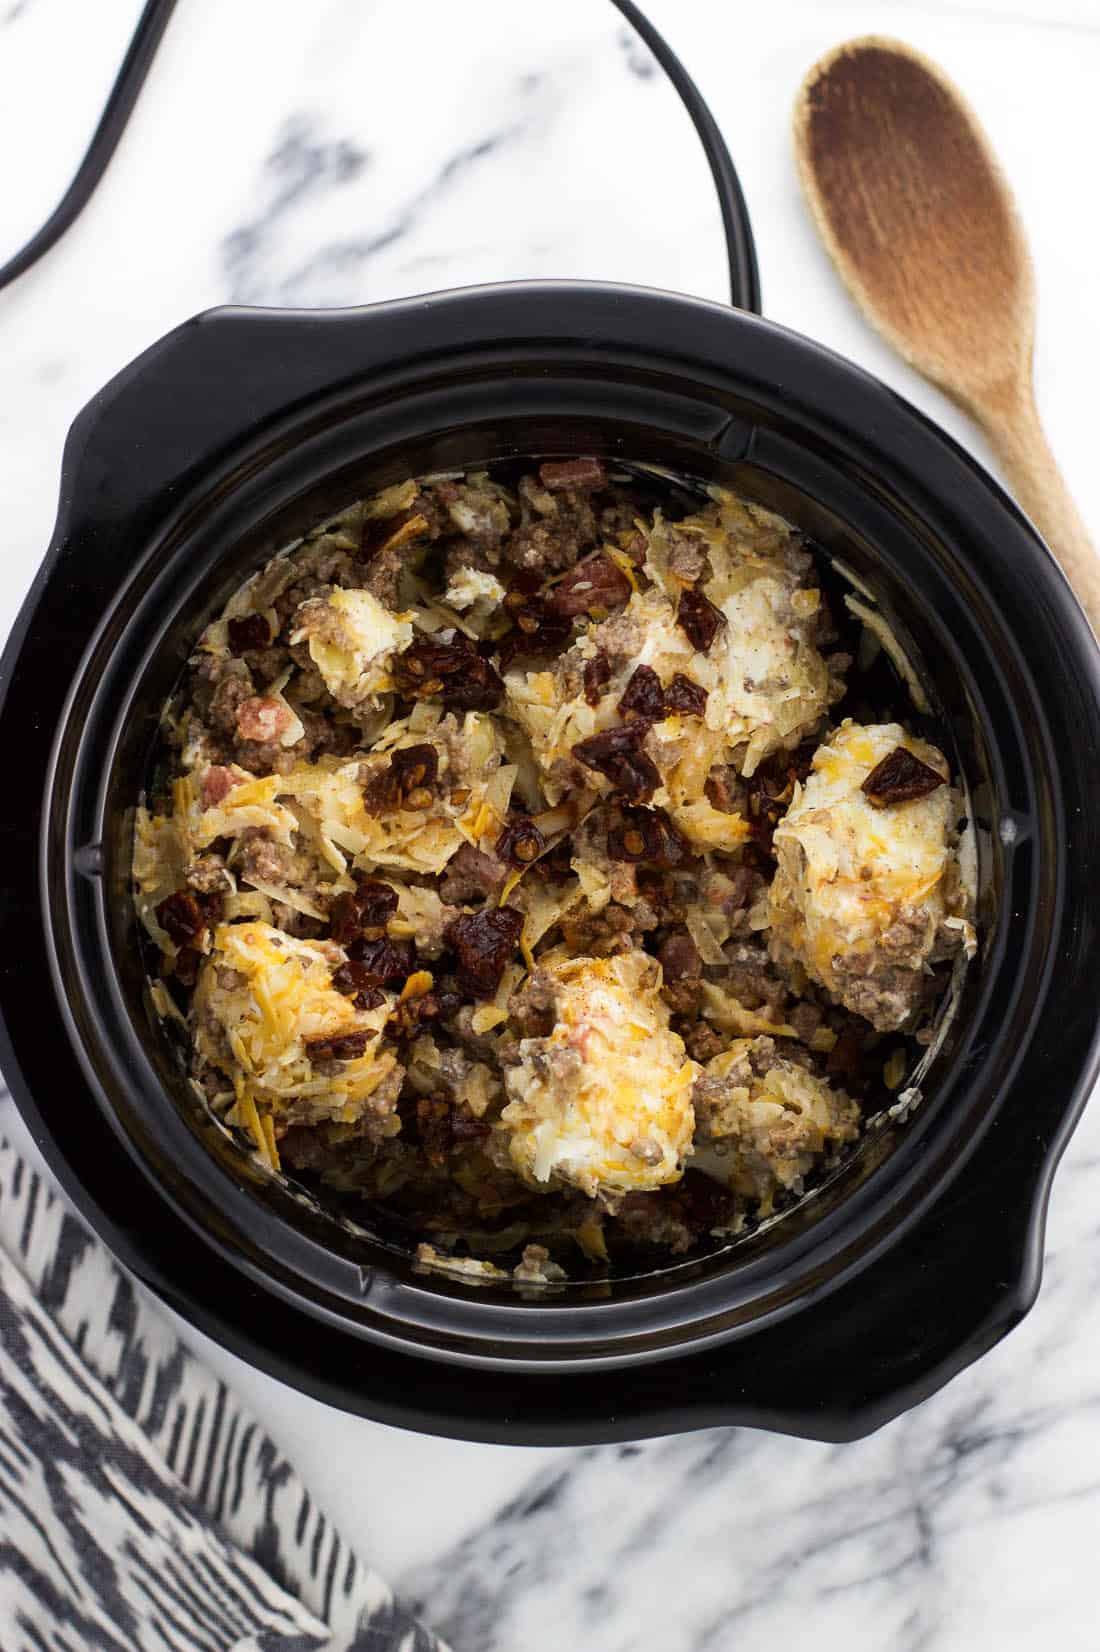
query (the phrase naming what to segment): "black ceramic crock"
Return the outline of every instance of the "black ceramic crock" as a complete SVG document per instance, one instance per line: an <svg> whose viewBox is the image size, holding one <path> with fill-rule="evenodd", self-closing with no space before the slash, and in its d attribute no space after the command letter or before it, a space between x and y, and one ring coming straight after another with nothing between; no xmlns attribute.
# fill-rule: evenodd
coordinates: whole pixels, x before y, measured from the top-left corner
<svg viewBox="0 0 1100 1652"><path fill-rule="evenodd" d="M1096 901L1100 848L1094 779L1100 747L1100 658L1084 618L1046 548L1007 497L955 444L888 389L817 345L746 313L637 288L522 283L328 313L215 310L172 332L111 383L79 417L67 442L55 539L0 664L0 747L8 756L0 949L1 1062L37 1142L80 1209L127 1265L197 1326L251 1361L328 1402L396 1424L497 1442L592 1441L742 1422L829 1439L855 1438L926 1395L997 1340L1027 1311L1038 1289L1045 1207L1054 1167L1097 1071ZM127 886L133 810L161 707L201 627L245 574L326 512L400 476L520 455L581 452L646 462L725 482L785 512L868 587L931 687L938 726L968 784L979 849L981 951L919 1109L873 1133L849 1162L781 1221L713 1255L526 1299L510 1283L481 1288L418 1271L413 1260L260 1171L203 1113L145 1000L142 955Z"/></svg>

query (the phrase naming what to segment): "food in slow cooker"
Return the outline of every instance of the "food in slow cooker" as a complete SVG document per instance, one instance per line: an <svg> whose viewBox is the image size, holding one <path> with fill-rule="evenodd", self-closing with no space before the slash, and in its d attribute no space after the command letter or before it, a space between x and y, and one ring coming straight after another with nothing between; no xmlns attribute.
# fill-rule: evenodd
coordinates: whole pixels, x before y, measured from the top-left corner
<svg viewBox="0 0 1100 1652"><path fill-rule="evenodd" d="M871 716L810 547L773 513L712 486L692 501L677 484L579 458L399 483L347 510L268 563L208 626L162 724L163 750L137 820L133 866L138 910L159 955L153 1001L186 1027L190 1074L206 1103L272 1167L361 1198L420 1241L427 1262L496 1256L536 1285L624 1253L680 1253L782 1209L892 1100L920 1051L955 959L974 950L970 896L958 862L962 805L942 752L898 721Z"/></svg>
<svg viewBox="0 0 1100 1652"><path fill-rule="evenodd" d="M902 1028L925 998L928 966L952 957L967 936L958 860L952 849L952 824L958 808L945 759L934 746L909 736L897 723L865 728L846 721L815 751L812 771L773 834L778 866L769 893L769 936L773 955L786 966L797 964L834 999L884 1032Z"/></svg>

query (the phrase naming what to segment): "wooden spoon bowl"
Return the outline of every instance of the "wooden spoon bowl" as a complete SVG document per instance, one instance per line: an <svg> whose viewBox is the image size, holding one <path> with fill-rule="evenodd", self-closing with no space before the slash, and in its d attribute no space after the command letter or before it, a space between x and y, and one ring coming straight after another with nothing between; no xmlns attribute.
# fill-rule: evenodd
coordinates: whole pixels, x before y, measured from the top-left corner
<svg viewBox="0 0 1100 1652"><path fill-rule="evenodd" d="M960 92L935 64L902 42L868 36L840 46L813 65L798 95L793 123L799 177L814 220L839 273L869 320L911 365L950 396L982 427L1025 509L1048 540L1098 635L1100 631L1100 564L1043 433L1035 403L1032 373L1036 302L1033 268L1015 201L983 130Z"/></svg>

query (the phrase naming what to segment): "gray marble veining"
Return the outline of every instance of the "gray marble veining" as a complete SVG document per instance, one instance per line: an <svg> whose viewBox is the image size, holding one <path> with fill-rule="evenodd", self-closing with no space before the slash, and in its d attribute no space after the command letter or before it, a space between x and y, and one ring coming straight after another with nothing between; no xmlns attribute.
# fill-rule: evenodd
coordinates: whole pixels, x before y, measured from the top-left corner
<svg viewBox="0 0 1100 1652"><path fill-rule="evenodd" d="M724 298L724 257L706 168L673 93L609 7L586 0L529 9L509 0L322 0L307 9L287 0L191 0L179 8L133 125L99 197L47 264L0 298L0 477L6 505L0 612L10 621L50 534L62 440L76 411L105 380L168 328L212 303L351 305L473 281L556 275L639 281ZM1100 1500L1100 1214L1100 1111L1087 1112L1054 1185L1044 1288L1035 1312L1003 1344L927 1404L865 1441L843 1448L724 1430L626 1447L524 1452L415 1438L327 1411L192 1337L265 1420L352 1542L417 1601L459 1651L758 1652L811 1643L822 1652L1097 1651L1100 1634L1091 1595ZM866 330L831 274L799 203L786 139L790 100L809 62L845 36L888 27L941 60L969 91L1012 176L1034 244L1040 280L1039 394L1086 518L1100 524L1100 470L1094 460L1095 272L1100 243L1086 162L1100 141L1100 11L1095 0L774 0L767 8L717 7L709 0L650 0L649 10L702 83L735 153L757 229L767 314L832 345L878 373L976 448L962 418L910 374ZM0 8L0 145L13 157L0 198L0 247L14 246L51 207L83 145L141 0L11 0Z"/></svg>
<svg viewBox="0 0 1100 1652"><path fill-rule="evenodd" d="M1051 1236L1042 1308L1013 1336L934 1399L861 1443L835 1447L727 1429L627 1447L592 1448L549 1463L485 1525L402 1581L456 1646L499 1652L514 1647L594 1646L605 1652L660 1645L665 1652L750 1652L801 1641L811 1627L818 1646L888 1648L893 1652L963 1652L990 1621L999 1626L995 1645L1096 1647L1082 1576L1100 1511L1100 1380L1092 1355L1097 1331L1089 1309L1100 1275L1095 1215L1077 1221L1063 1208ZM1075 1167L1066 1175L1065 1206L1097 1174L1100 1125L1093 1121Z"/></svg>

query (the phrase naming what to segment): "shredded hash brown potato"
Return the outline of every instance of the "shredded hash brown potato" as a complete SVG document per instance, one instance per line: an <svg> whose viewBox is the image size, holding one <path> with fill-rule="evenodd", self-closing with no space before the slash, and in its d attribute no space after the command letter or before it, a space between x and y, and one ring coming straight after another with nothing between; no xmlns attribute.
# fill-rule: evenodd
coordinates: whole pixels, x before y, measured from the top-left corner
<svg viewBox="0 0 1100 1652"><path fill-rule="evenodd" d="M883 676L854 686L859 617L830 599L810 546L782 517L716 487L686 489L576 458L402 482L352 506L260 569L206 628L162 723L160 752L136 816L133 867L135 905L149 941L154 1006L186 1030L190 1076L213 1110L273 1172L370 1206L373 1219L403 1233L422 1265L482 1283L511 1278L525 1291L559 1289L562 1278L723 1241L789 1205L860 1136L864 1118L891 1101L927 1040L954 961L974 952L973 894L960 870L961 801L942 751L899 720Z"/></svg>

